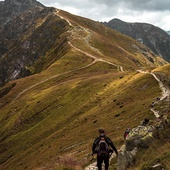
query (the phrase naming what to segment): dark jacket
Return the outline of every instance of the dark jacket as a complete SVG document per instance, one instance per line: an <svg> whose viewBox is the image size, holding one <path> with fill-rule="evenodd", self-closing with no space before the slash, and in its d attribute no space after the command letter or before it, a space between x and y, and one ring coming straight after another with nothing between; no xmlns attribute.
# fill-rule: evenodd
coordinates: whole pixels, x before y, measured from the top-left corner
<svg viewBox="0 0 170 170"><path fill-rule="evenodd" d="M102 137L104 136L105 138L106 143L114 150L117 155L118 153L118 152L116 148L110 138L104 135L103 134ZM92 153L96 153L96 149L100 140L101 137L101 135L95 139L93 143L92 149Z"/></svg>

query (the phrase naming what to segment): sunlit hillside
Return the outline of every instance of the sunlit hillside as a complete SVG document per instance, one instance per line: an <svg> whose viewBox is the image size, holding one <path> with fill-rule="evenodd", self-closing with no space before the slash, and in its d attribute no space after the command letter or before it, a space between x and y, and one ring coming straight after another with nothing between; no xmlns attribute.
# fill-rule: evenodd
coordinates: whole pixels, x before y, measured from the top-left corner
<svg viewBox="0 0 170 170"><path fill-rule="evenodd" d="M37 36L36 31L39 31L39 35L43 35L47 28L51 36L45 39L46 45L38 46L38 50L43 50L42 57L35 61L35 64L26 69L31 70L32 75L11 81L0 89L0 170L15 170L64 169L64 167L82 168L90 162L89 154L91 153L91 146L94 139L98 134L98 127L104 127L107 133L114 142L118 149L123 143L123 134L127 126L132 128L140 124L141 120L147 117L152 120L156 119L150 109L151 102L161 95L161 91L158 83L151 74L143 74L138 71L139 69L157 72L161 77L160 73L164 72L164 76L168 77L166 82L168 86L169 76L169 65L165 61L141 44L130 38L108 28L97 22L84 18L76 16L60 10L47 8L49 15L35 21L37 29L30 29L29 34L25 35L24 40L30 39L38 41L44 41ZM136 165L139 167L143 165L143 157L139 155L141 161ZM19 46L14 49L15 54L19 54ZM53 41L52 46L48 45ZM44 50L50 46L47 51Z"/></svg>

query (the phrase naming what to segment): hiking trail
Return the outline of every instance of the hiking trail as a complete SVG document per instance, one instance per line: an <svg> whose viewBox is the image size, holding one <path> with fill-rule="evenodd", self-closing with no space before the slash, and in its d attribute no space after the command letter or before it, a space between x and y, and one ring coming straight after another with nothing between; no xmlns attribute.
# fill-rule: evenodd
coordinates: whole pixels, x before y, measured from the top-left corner
<svg viewBox="0 0 170 170"><path fill-rule="evenodd" d="M27 88L18 94L14 100L18 99L21 95L33 88L43 83L59 76L60 76L73 72L78 71L82 69L86 68L94 64L99 61L110 64L111 65L115 66L117 67L119 71L123 72L123 67L121 66L116 65L108 61L104 60L100 58L98 58L88 53L81 50L74 46L69 42L67 43L73 48L89 57L94 59L94 61L93 61L89 64L80 68L68 71L63 73L57 74L41 81Z"/></svg>
<svg viewBox="0 0 170 170"><path fill-rule="evenodd" d="M59 76L60 76L73 72L78 71L85 68L89 67L97 62L100 62L98 61L102 62L112 65L118 68L118 71L122 72L124 71L122 66L117 65L112 63L109 61L99 58L84 51L76 47L69 41L68 43L71 47L87 56L93 59L93 61L89 64L87 64L87 65L80 68L74 69L63 73L57 74L41 81L27 88L18 94L14 100L12 101L14 101L20 97L21 95L35 87L43 83ZM70 23L71 22L58 14L60 10L57 10L55 13L55 15L59 16L62 19L66 20L70 26L75 27ZM86 38L85 36L86 42L89 37L87 38ZM89 36L89 35L90 34L86 35ZM85 29L84 27L83 29ZM94 48L93 46L92 48Z"/></svg>
<svg viewBox="0 0 170 170"><path fill-rule="evenodd" d="M136 70L139 72L145 74L149 74L153 76L156 80L157 81L158 81L160 89L161 89L162 93L161 97L160 95L160 100L156 101L153 101L152 105L153 104L154 104L165 99L170 100L170 90L168 86L164 85L162 81L160 81L162 80L158 78L155 73L151 73L147 71L140 70ZM153 108L149 109L154 113L155 117L158 118L160 117L159 112L159 111L153 109Z"/></svg>
<svg viewBox="0 0 170 170"><path fill-rule="evenodd" d="M90 164L91 165L86 166L84 170L98 170L97 165L97 161L94 162ZM109 160L109 164L110 163L114 156L115 157L116 156L115 153L113 153L110 158ZM102 169L104 170L104 162L102 165Z"/></svg>
<svg viewBox="0 0 170 170"><path fill-rule="evenodd" d="M162 81L156 76L156 74L140 70L136 70L139 72L145 74L150 74L158 81L160 89L161 89L162 93L162 94L159 101L161 101L165 99L169 100L170 96L170 89L164 85ZM89 165L85 167L85 170L97 170L97 163L96 161L94 162ZM154 114L156 118L159 118L160 117L159 112L160 111L157 111L152 108L150 109ZM110 162L111 160L114 156L113 154L111 158L110 157ZM123 145L120 147L122 148L125 146ZM135 155L137 153L133 154ZM121 148L120 151L122 150ZM149 129L148 131L150 131ZM136 152L138 151L134 151Z"/></svg>

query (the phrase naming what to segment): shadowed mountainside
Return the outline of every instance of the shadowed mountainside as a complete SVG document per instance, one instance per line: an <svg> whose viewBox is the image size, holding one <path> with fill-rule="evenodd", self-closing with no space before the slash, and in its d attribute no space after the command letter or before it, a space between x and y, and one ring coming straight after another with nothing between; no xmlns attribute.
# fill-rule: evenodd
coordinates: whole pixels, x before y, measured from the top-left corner
<svg viewBox="0 0 170 170"><path fill-rule="evenodd" d="M130 23L122 21L118 19L113 19L108 22L104 22L103 24L115 30L119 31L124 34L131 37L145 45L149 48L156 54L160 56L166 60L166 61L170 62L170 35L165 31L161 29L150 24L144 23Z"/></svg>

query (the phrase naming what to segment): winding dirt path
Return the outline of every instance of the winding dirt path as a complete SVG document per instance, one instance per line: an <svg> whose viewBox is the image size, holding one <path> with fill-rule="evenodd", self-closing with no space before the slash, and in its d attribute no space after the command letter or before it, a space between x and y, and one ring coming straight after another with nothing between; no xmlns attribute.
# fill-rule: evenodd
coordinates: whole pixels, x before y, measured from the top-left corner
<svg viewBox="0 0 170 170"><path fill-rule="evenodd" d="M86 166L84 170L98 170L97 165L97 161L94 162L90 164L91 165ZM115 153L113 153L110 158L109 161L110 163L113 158L114 157L116 156ZM102 165L102 170L104 170L104 162Z"/></svg>
<svg viewBox="0 0 170 170"><path fill-rule="evenodd" d="M156 75L156 74L148 72L149 71L137 70L139 72L145 74L150 74L158 81L160 89L161 89L162 93L161 97L160 95L160 100L158 101L161 101L165 99L169 100L170 98L170 89L165 85L163 83ZM149 109L154 113L155 117L158 118L160 117L159 112L159 111L153 109L153 108Z"/></svg>
<svg viewBox="0 0 170 170"><path fill-rule="evenodd" d="M119 65L113 64L113 63L106 60L104 60L101 58L99 58L84 51L72 45L71 42L68 42L70 46L80 52L93 59L94 59L94 62L100 61L114 66L118 68L119 71L123 72L124 71L122 66L117 66Z"/></svg>
<svg viewBox="0 0 170 170"><path fill-rule="evenodd" d="M57 74L48 78L37 83L27 88L18 94L14 100L12 101L15 101L17 99L23 94L33 88L43 83L59 76L67 74L73 72L78 71L85 68L89 67L97 62L101 61L102 62L112 65L118 68L118 70L122 72L124 71L122 66L119 66L110 62L97 57L86 52L76 47L70 42L67 43L71 46L71 47L87 56L93 59L93 60L94 61L89 64L83 67L69 71L59 74ZM70 20L68 20L63 17L59 15L59 11L61 10L56 10L55 15L59 16L62 19L66 20L70 26L74 26L68 21Z"/></svg>
<svg viewBox="0 0 170 170"><path fill-rule="evenodd" d="M73 48L89 57L94 59L94 63L95 62L99 61L107 63L114 66L118 68L118 70L122 72L124 71L122 66L121 66L114 64L113 63L106 60L104 60L101 58L99 58L84 51L74 46L72 46L74 45L70 42L67 43ZM81 28L83 29L90 34L87 34L87 37L81 39L84 39L87 44L89 44L88 40L90 39L90 35L91 35L88 29L83 27ZM57 10L55 14L61 18L62 19L66 20L70 26L74 27L70 22L69 20L60 15L59 16L59 11L61 10ZM90 46L90 48L92 48L94 50L99 52L100 53L98 49L94 49L96 48ZM119 47L120 48L124 51L125 51L123 48ZM127 50L126 52L128 53Z"/></svg>
<svg viewBox="0 0 170 170"><path fill-rule="evenodd" d="M162 94L160 98L160 101L166 98L168 98L169 100L170 96L170 89L164 85L162 81L153 73L151 73L141 70L136 70L139 72L145 74L150 74L158 81L160 89L162 90ZM95 162L91 164L86 167L85 166L85 170L97 170L96 164L98 163L96 162ZM152 108L150 109L154 114L157 119L159 116L159 111L157 111ZM111 160L113 157L110 159Z"/></svg>
<svg viewBox="0 0 170 170"><path fill-rule="evenodd" d="M21 95L35 87L39 85L52 79L66 74L81 70L82 69L89 67L95 63L97 61L93 61L93 62L83 67L76 69L68 71L63 73L57 74L48 78L41 81L27 88L18 94L14 100L12 101L14 101L20 97Z"/></svg>
<svg viewBox="0 0 170 170"><path fill-rule="evenodd" d="M58 9L57 8L55 14L62 19L67 21L70 26L73 26L70 21L60 15L59 14L60 10Z"/></svg>
<svg viewBox="0 0 170 170"><path fill-rule="evenodd" d="M115 66L117 67L119 71L123 72L123 67L121 66L116 65L108 61L104 60L100 58L98 58L88 53L81 50L74 46L69 42L68 42L70 46L80 52L93 59L94 59L94 61L87 65L83 67L69 71L59 74L52 76L33 85L19 93L13 101L15 101L17 99L23 94L33 88L43 83L59 76L67 74L73 72L78 71L85 68L89 67L95 63L99 61L110 64L111 65Z"/></svg>
<svg viewBox="0 0 170 170"><path fill-rule="evenodd" d="M154 78L158 81L160 89L162 90L162 95L160 99L161 100L166 99L164 98L168 98L169 100L170 96L170 89L164 85L162 81L153 73L149 73L154 76Z"/></svg>
<svg viewBox="0 0 170 170"><path fill-rule="evenodd" d="M166 98L168 98L169 100L170 96L170 89L166 86L165 86L161 80L156 76L156 74L141 70L136 70L139 72L145 74L150 74L158 81L159 85L160 88L162 92L162 97L161 95L160 100L162 100Z"/></svg>
<svg viewBox="0 0 170 170"><path fill-rule="evenodd" d="M70 73L74 71L78 71L78 70L86 68L92 65L97 62L103 62L114 66L118 68L118 70L122 72L124 71L122 66L117 65L112 63L109 61L104 60L88 53L76 47L70 42L68 42L69 45L76 50L89 57L93 59L93 62L87 65L76 70L73 70L63 73L52 76L33 85L28 88L27 88L18 94L16 98L14 100L18 99L21 95L33 88L45 82L62 75ZM162 90L162 95L160 99L161 100L168 98L169 100L170 94L170 89L167 88L154 73L151 73L140 70L137 70L138 72L146 74L150 74L158 81L160 89ZM92 163L86 167L85 166L85 170L97 170L96 164L98 163L96 162L94 162ZM59 10L57 10L55 14L61 18L62 19L66 20L70 26L74 26L70 23L70 21L59 15ZM158 116L159 118L159 112L155 110L152 108L151 110L157 118ZM112 157L111 156L110 161L114 156L113 154Z"/></svg>

